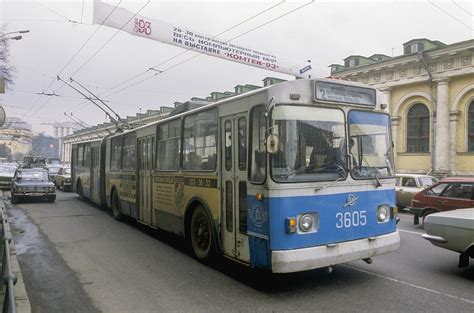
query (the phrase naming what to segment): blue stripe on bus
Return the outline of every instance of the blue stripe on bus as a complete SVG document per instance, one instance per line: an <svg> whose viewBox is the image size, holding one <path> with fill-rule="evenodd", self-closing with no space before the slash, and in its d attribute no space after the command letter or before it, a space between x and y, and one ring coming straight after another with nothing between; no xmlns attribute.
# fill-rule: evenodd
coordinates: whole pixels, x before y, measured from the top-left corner
<svg viewBox="0 0 474 313"><path fill-rule="evenodd" d="M395 206L395 190L375 190L377 191L357 192L329 195L311 196L275 197L266 198L262 201L258 201L253 197L248 197L248 227L250 258L250 265L260 267L271 267L270 250L285 250L312 247L327 244L360 239L390 233L396 230L396 220L391 218L388 223L379 224L376 219L376 211L379 205L385 204L391 206ZM287 234L285 221L287 217L296 217L297 214L317 212L320 220L318 232L302 234L297 233ZM365 211L367 223L363 226L357 226L337 228L336 224L342 225L336 214L356 211ZM353 206L344 206L350 193L358 199ZM361 223L360 214L357 222Z"/></svg>

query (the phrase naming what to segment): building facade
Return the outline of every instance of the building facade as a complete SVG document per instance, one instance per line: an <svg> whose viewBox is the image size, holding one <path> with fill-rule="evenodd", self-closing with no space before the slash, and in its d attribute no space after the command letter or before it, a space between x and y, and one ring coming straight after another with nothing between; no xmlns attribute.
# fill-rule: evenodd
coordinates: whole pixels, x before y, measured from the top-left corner
<svg viewBox="0 0 474 313"><path fill-rule="evenodd" d="M5 146L8 150L9 156L6 158L11 161L21 161L23 158L23 156L30 154L32 149L32 139L33 135L31 130L32 126L23 121L19 118L13 117L7 117L5 123L1 129L0 127L0 144Z"/></svg>
<svg viewBox="0 0 474 313"><path fill-rule="evenodd" d="M474 39L447 45L441 42L422 38L408 41L404 45L404 55L393 57L380 54L375 54L369 57L354 55L344 59L344 65L335 64L331 65L331 76L369 84L383 91L388 100L392 123L392 138L394 143L397 172L430 173L440 176L453 175L474 175Z"/></svg>

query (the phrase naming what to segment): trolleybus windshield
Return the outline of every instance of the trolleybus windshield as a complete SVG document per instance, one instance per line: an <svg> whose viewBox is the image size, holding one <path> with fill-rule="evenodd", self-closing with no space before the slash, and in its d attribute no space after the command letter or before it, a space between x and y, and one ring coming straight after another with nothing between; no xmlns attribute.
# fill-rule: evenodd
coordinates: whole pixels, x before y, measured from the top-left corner
<svg viewBox="0 0 474 313"><path fill-rule="evenodd" d="M344 147L345 138L344 123L344 112L338 109L334 109L300 106L276 105L272 115L274 123L272 132L279 137L278 151L271 155L272 178L278 182L298 182L331 181L340 180L346 177L347 173L346 155Z"/></svg>
<svg viewBox="0 0 474 313"><path fill-rule="evenodd" d="M389 117L387 114L359 111L351 111L348 116L349 126L349 131L350 153L352 161L352 175L355 179L386 178L394 176L394 172L392 146L390 139Z"/></svg>

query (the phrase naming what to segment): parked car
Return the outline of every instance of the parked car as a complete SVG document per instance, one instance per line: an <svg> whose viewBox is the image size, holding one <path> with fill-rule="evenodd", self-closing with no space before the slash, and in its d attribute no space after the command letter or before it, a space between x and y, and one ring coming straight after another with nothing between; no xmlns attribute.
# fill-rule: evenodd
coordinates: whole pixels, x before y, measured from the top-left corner
<svg viewBox="0 0 474 313"><path fill-rule="evenodd" d="M27 198L42 198L50 202L54 202L56 198L55 186L50 180L47 170L38 168L27 169L25 168L18 168L16 171L12 181L11 192L11 203L18 203L20 199Z"/></svg>
<svg viewBox="0 0 474 313"><path fill-rule="evenodd" d="M434 185L416 194L413 198L409 212L414 215L414 223L415 225L419 224L419 218L425 219L427 215L434 213L458 209L474 207L474 178L460 177L451 177L442 179Z"/></svg>
<svg viewBox="0 0 474 313"><path fill-rule="evenodd" d="M17 167L4 165L0 165L0 189L10 189L11 185L12 179L16 170L16 168Z"/></svg>
<svg viewBox="0 0 474 313"><path fill-rule="evenodd" d="M396 197L397 205L401 208L410 206L412 198L415 194L432 185L438 182L438 179L432 176L416 174L396 174Z"/></svg>
<svg viewBox="0 0 474 313"><path fill-rule="evenodd" d="M70 191L71 189L71 171L70 167L62 167L59 171L57 175L55 177L54 184L55 184L57 188L63 191Z"/></svg>
<svg viewBox="0 0 474 313"><path fill-rule="evenodd" d="M423 238L429 240L433 245L460 253L460 255L458 267L469 267L469 258L474 258L474 208L467 208L443 212L432 214L426 217L424 226L426 233L422 235Z"/></svg>

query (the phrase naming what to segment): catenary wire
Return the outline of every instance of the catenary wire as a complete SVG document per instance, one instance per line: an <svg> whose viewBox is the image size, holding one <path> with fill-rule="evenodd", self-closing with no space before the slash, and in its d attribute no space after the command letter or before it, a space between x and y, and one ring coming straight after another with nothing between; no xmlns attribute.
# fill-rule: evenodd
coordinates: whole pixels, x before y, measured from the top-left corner
<svg viewBox="0 0 474 313"><path fill-rule="evenodd" d="M111 96L128 89L143 82L152 78L166 71L168 71L199 56L203 54L199 52L198 54L194 56L183 61L173 65L162 71L155 73L151 76L145 78L137 82L131 84L115 92L105 95L107 96ZM303 8L315 2L315 0L306 3L298 7L276 17L267 22L263 23L256 27L252 28L252 29L234 37L226 41L227 42L233 40L251 32L279 19L285 16ZM70 110L73 112L77 111L87 105L89 104L82 102L77 106ZM107 93L107 91L99 95ZM180 53L183 54L185 53Z"/></svg>

